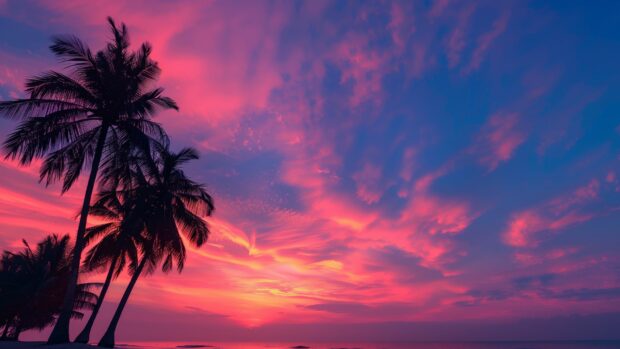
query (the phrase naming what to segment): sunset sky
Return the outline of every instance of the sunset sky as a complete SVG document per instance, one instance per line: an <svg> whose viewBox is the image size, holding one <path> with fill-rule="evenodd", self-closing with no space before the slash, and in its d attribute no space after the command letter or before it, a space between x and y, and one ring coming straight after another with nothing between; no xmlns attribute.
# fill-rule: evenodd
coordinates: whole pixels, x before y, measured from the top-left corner
<svg viewBox="0 0 620 349"><path fill-rule="evenodd" d="M205 184L217 202L208 245L198 249L191 248L183 274L159 272L139 280L118 330L118 340L236 339L436 339L439 332L448 339L511 338L609 338L620 325L620 7L618 1L298 1L0 1L0 100L23 97L24 79L50 69L63 69L48 49L52 34L76 34L98 50L109 37L106 16L127 23L134 46L149 40L163 72L159 83L181 108L156 117L171 136L173 148L195 146L203 156L185 171L194 179ZM38 184L38 162L27 168L3 159L0 166L0 249L19 249L22 237L33 243L49 233L75 233L85 177L61 197L59 187ZM125 274L114 282L93 337L99 337L129 279ZM0 119L1 140L16 126L15 121ZM24 338L46 338L45 333L29 332ZM104 275L94 274L84 278L100 282Z"/></svg>

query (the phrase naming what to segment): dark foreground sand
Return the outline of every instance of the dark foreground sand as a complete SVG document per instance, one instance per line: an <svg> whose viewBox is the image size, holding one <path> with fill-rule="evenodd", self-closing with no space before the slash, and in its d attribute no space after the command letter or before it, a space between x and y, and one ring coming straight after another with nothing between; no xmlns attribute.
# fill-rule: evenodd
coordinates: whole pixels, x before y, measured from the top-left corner
<svg viewBox="0 0 620 349"><path fill-rule="evenodd" d="M85 344L73 343L54 345L47 345L43 342L18 342L4 341L0 341L0 349L100 349L99 347L91 345Z"/></svg>

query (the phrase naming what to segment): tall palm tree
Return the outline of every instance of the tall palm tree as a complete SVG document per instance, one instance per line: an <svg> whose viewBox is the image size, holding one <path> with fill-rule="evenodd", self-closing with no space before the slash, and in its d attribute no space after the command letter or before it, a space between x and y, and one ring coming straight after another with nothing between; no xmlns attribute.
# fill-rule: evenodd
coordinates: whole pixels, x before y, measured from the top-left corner
<svg viewBox="0 0 620 349"><path fill-rule="evenodd" d="M105 217L110 222L87 228L85 236L86 245L99 238L101 239L89 250L84 261L85 270L91 271L108 266L108 272L97 302L91 314L87 323L75 340L80 343L88 343L93 325L108 289L113 278L117 277L124 269L128 262L133 270L138 262L139 246L144 243L142 235L141 219L137 216L138 212L129 200L120 200L114 192L104 192L99 194L99 198L90 210L90 215Z"/></svg>
<svg viewBox="0 0 620 349"><path fill-rule="evenodd" d="M123 189L119 190L120 195L133 198L134 212L138 212L142 220L145 243L141 244L142 256L121 299L112 319L98 346L113 347L115 343L115 331L125 306L138 279L145 269L148 274L161 262L163 272L168 272L176 265L177 271L182 272L186 255L182 234L194 245L199 247L207 241L209 234L208 226L201 216L210 216L214 209L213 200L202 185L188 179L180 167L185 163L198 158L197 152L190 148L184 148L178 153L171 153L166 146L157 146L153 157L144 157L142 163L132 170L131 182L126 182Z"/></svg>
<svg viewBox="0 0 620 349"><path fill-rule="evenodd" d="M144 145L153 139L166 143L167 137L163 129L151 119L159 109L178 109L176 103L171 99L162 95L163 89L149 87L158 78L160 70L156 62L151 59L151 46L144 42L136 52L130 52L127 28L123 23L118 27L112 19L107 18L114 38L102 49L94 54L77 36L55 37L51 50L67 66L68 74L52 71L30 78L25 85L28 98L0 102L0 115L21 120L16 130L8 136L4 144L8 158L17 159L23 165L28 165L36 158L45 157L40 173L40 180L48 184L62 179L62 192L69 190L85 167L90 166L90 172L81 209L71 267L72 273L64 300L63 310L49 338L47 343L63 343L69 341L69 325L72 302L77 282L90 203L99 168L117 164L116 153L120 149Z"/></svg>
<svg viewBox="0 0 620 349"><path fill-rule="evenodd" d="M57 315L61 312L64 296L71 273L70 265L71 255L68 236L59 237L55 234L47 237L37 244L36 249L32 249L28 243L24 241L25 249L17 253L5 251L0 261L0 305L2 320L0 320L4 325L3 335L4 339L17 340L22 331L30 329L42 329L54 322ZM93 309L97 296L90 290L101 285L92 283L78 284L76 295L72 303L72 310L71 317L76 318L82 318L81 309Z"/></svg>

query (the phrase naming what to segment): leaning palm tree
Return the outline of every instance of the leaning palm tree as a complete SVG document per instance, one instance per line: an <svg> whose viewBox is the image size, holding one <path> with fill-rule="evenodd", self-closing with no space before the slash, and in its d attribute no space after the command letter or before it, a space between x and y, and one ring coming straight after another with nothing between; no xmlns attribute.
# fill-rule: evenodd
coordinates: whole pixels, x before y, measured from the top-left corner
<svg viewBox="0 0 620 349"><path fill-rule="evenodd" d="M132 272L132 276L109 325L98 346L113 347L115 343L115 331L125 306L138 279L143 272L149 273L154 271L157 265L161 263L163 272L169 272L176 265L177 271L182 272L186 255L182 234L194 245L199 247L207 241L209 234L208 226L201 216L210 216L214 209L213 200L203 186L187 178L181 168L184 163L199 158L195 149L186 148L175 154L170 152L166 146L157 146L155 154L151 157L143 157L141 163L133 168L130 182L125 182L123 189L117 193L132 200L133 212L137 212L141 220L144 242L141 246L142 253L140 261Z"/></svg>
<svg viewBox="0 0 620 349"><path fill-rule="evenodd" d="M109 222L88 228L85 235L86 245L99 238L97 243L89 250L83 263L86 271L92 271L107 267L108 272L97 302L84 328L76 338L74 342L83 343L88 343L93 325L113 278L118 277L128 263L133 271L138 261L139 246L144 243L142 235L142 221L130 200L120 200L114 191L99 193L99 197L90 210L90 215L105 217Z"/></svg>
<svg viewBox="0 0 620 349"><path fill-rule="evenodd" d="M148 144L153 139L166 143L167 137L161 126L151 120L158 109L178 109L176 103L171 99L162 95L163 89L149 86L160 74L159 66L150 58L151 46L144 42L136 52L129 51L129 39L126 26L122 24L118 27L112 19L107 18L114 38L101 50L94 54L79 38L72 36L55 38L50 50L63 62L67 64L68 74L52 71L30 78L26 84L27 98L0 102L0 114L21 121L16 130L8 136L4 144L8 158L17 159L23 165L28 165L36 158L45 157L40 173L40 180L49 184L62 179L62 192L69 190L78 178L84 168L90 166L90 171L80 214L71 268L72 273L64 300L63 310L49 338L48 343L61 343L69 341L69 325L72 301L76 287L90 202L99 169L112 166L120 162L115 157L119 150Z"/></svg>
<svg viewBox="0 0 620 349"><path fill-rule="evenodd" d="M4 326L3 339L17 340L21 332L30 329L37 329L41 330L54 322L57 315L61 312L64 296L71 273L71 254L68 235L61 237L52 234L38 243L35 249L31 248L29 244L24 241L25 249L17 253L5 251L0 262L0 302ZM72 310L71 317L76 318L82 318L81 309L93 309L97 296L90 290L101 285L93 283L78 284L77 291L72 303Z"/></svg>

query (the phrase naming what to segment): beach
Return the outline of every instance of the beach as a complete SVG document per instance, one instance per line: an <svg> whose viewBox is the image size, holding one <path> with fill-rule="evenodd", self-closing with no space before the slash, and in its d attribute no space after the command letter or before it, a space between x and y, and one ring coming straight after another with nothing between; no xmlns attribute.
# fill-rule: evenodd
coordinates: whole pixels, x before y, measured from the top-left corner
<svg viewBox="0 0 620 349"><path fill-rule="evenodd" d="M71 343L55 345L47 345L43 342L30 342L0 341L0 349L63 349L94 349L99 347L93 345L77 343Z"/></svg>

